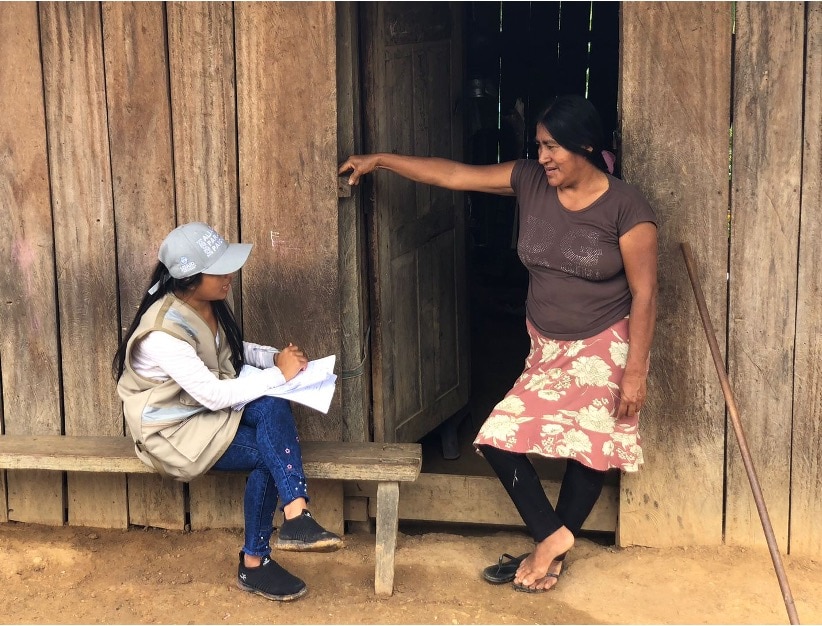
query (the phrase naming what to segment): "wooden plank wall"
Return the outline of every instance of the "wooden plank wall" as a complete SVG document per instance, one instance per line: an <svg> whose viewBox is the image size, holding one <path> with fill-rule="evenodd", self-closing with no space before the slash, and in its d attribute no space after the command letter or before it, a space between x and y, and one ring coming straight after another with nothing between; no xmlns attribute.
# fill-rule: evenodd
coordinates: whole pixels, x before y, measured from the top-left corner
<svg viewBox="0 0 822 626"><path fill-rule="evenodd" d="M822 277L819 270L822 265L822 172L822 2L806 3L805 37L806 41L804 109L803 171L802 176L798 282L797 289L796 348L793 399L793 441L791 474L790 552L818 557L822 554L822 412L822 335L819 328L820 304L822 300Z"/></svg>
<svg viewBox="0 0 822 626"><path fill-rule="evenodd" d="M246 304L245 325L247 336L283 343L292 342L304 347L311 359L339 353L339 309L322 304L339 301L338 272L338 232L337 211L318 211L333 198L336 210L337 187L336 38L334 3L272 3L239 3L234 6L237 32L243 35L236 41L238 106L241 220L244 240L256 245L244 276L254 285L243 285L243 299ZM334 397L333 411L329 415L299 410L304 439L342 439L342 423L339 412L339 394Z"/></svg>
<svg viewBox="0 0 822 626"><path fill-rule="evenodd" d="M802 169L803 47L792 44L804 40L804 3L737 3L734 87L733 148L733 168L732 172L728 370L769 513L779 545L787 549L790 497L790 472L792 411L801 176ZM727 458L726 542L745 545L765 543L760 521L735 439L729 435Z"/></svg>
<svg viewBox="0 0 822 626"><path fill-rule="evenodd" d="M272 3L235 3L235 30L243 36L236 41L239 139L241 226L244 240L255 244L255 252L247 267L242 299L246 304L244 326L247 337L282 346L290 341L304 348L311 359L340 353L339 260L337 192L337 86L335 5L331 3ZM301 438L313 440L343 440L340 394L336 394L327 415L295 405ZM326 526L341 529L343 504L342 483L311 482L314 501L325 503L315 516Z"/></svg>
<svg viewBox="0 0 822 626"><path fill-rule="evenodd" d="M197 220L207 222L236 242L240 234L239 217L235 72L234 61L234 27L231 3L221 2L180 3L170 3L167 10L172 109L174 113L174 158L178 224ZM192 482L189 486L192 527L223 527L242 526L242 500L244 481L241 476L219 475ZM242 300L239 296L240 282L247 276L244 271L234 288L238 319L243 320Z"/></svg>
<svg viewBox="0 0 822 626"><path fill-rule="evenodd" d="M43 3L39 5L45 106L54 236L62 375L64 433L70 435L120 435L124 433L119 401L113 392L108 358L100 358L114 353L118 340L117 279L112 189L100 4L93 3ZM68 516L70 524L124 527L128 524L125 476L68 474Z"/></svg>
<svg viewBox="0 0 822 626"><path fill-rule="evenodd" d="M45 118L38 23L38 6L34 3L1 3L0 8L0 88L0 179L0 211L8 232L0 240L0 251L3 261L0 276L1 303L0 368L3 397L3 428L6 433L29 434L53 434L61 432L61 399L55 266ZM50 472L8 472L5 491L0 496L7 504L7 519L47 524L62 524L64 514L62 477Z"/></svg>
<svg viewBox="0 0 822 626"><path fill-rule="evenodd" d="M124 426L109 369L117 339L143 294L159 241L174 224L201 218L228 236L257 244L235 296L249 338L278 343L297 340L314 356L340 352L341 328L337 303L345 280L349 303L362 295L357 219L338 224L336 132L360 106L351 93L338 113L337 80L356 86L355 39L339 40L339 10L351 35L357 11L327 3L58 3L0 2L0 214L9 234L0 239L0 392L0 431L11 433L122 434ZM621 480L619 542L623 545L759 544L764 540L732 433L728 433L722 396L682 260L680 241L691 243L719 342L723 347L754 459L781 549L813 556L822 555L822 432L819 323L822 206L822 11L818 3L737 3L734 36L732 3L624 3L621 7L621 95L623 177L643 189L660 217L660 309L649 400L642 417L647 466ZM185 486L141 477L59 475L47 472L9 472L0 478L1 521L122 527L131 524L183 528L188 498L192 528L241 525L241 480L231 476ZM337 399L328 416L297 414L306 439L367 438L365 419L343 426L346 408ZM316 501L339 517L342 493L339 486L318 484ZM360 352L365 318L349 327L347 345ZM357 130L346 126L346 145L356 145ZM729 181L729 149L733 147L733 171Z"/></svg>
<svg viewBox="0 0 822 626"><path fill-rule="evenodd" d="M122 139L111 143L111 160L118 264L121 334L126 331L148 287L148 278L157 262L156 254L146 242L156 242L175 226L174 171L172 153L171 118L163 9L158 3L108 3L103 5L103 42L106 52L106 85L110 135ZM128 477L129 523L179 529L185 525L183 485L151 475L133 475Z"/></svg>
<svg viewBox="0 0 822 626"><path fill-rule="evenodd" d="M660 309L649 401L643 421L648 462L642 473L622 479L620 543L658 546L721 543L764 546L764 537L734 433L724 421L724 406L678 246L682 240L691 243L720 346L726 347L728 371L748 443L779 547L818 555L822 546L817 523L822 482L819 447L819 343L817 331L821 289L815 270L818 266L820 147L820 10L814 3L736 3L735 32L732 39L730 3L623 3L622 87L623 159L625 178L641 187L660 213ZM728 151L733 150L728 187Z"/></svg>
<svg viewBox="0 0 822 626"><path fill-rule="evenodd" d="M657 328L652 356L648 398L641 421L646 463L639 473L623 475L619 526L620 544L668 545L717 544L722 542L724 414L723 399L681 255L680 242L689 241L696 256L709 311L721 341L725 333L728 188L729 109L731 80L731 8L729 3L624 3L622 7L622 77L621 90L623 178L641 189L659 215L659 298Z"/></svg>
<svg viewBox="0 0 822 626"><path fill-rule="evenodd" d="M241 285L236 283L235 304L250 339L277 345L298 341L315 357L340 353L338 293L335 9L333 3L187 3L137 2L39 3L0 4L0 155L0 210L11 236L2 238L2 336L0 346L2 430L9 433L124 434L124 426L110 366L117 343L145 292L160 241L175 224L198 220L210 223L228 238L257 244ZM4 520L123 528L131 524L183 529L188 499L191 528L242 526L242 476L208 477L185 486L153 477L12 472L0 484ZM297 414L305 439L342 439L341 408L337 399L328 415ZM342 486L320 483L314 487L315 503L337 518L327 525L340 527L342 506ZM281 246L272 251L274 232L282 233Z"/></svg>

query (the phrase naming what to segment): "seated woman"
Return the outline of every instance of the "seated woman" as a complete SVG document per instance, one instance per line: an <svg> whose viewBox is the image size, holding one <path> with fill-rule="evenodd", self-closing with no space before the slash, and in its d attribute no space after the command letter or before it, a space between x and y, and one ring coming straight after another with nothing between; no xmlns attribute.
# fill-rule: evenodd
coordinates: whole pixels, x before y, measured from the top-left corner
<svg viewBox="0 0 822 626"><path fill-rule="evenodd" d="M319 526L307 509L308 495L296 425L288 401L263 394L295 377L308 363L300 347L290 344L282 350L244 341L230 304L231 285L234 274L244 265L251 251L251 244L229 244L207 224L196 222L176 227L162 242L150 286L113 359L113 370L137 456L164 476L188 482L210 470L249 471L244 497L245 536L238 567L238 587L279 602L296 599L307 592L306 584L271 559L269 542L273 531L273 516L279 498L285 517L277 539L277 548L300 551L324 551L340 548L341 538ZM238 378L244 363L260 369ZM247 402L242 410L231 408Z"/></svg>

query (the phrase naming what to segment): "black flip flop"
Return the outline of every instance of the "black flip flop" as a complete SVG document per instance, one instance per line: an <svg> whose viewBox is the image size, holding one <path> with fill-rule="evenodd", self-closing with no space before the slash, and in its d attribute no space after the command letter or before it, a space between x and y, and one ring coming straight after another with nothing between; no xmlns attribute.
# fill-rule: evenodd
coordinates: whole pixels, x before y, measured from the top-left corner
<svg viewBox="0 0 822 626"><path fill-rule="evenodd" d="M498 563L487 567L483 571L483 578L487 581L493 584L501 584L510 582L514 580L516 572L522 561L531 553L526 553L516 557L506 553L499 557Z"/></svg>

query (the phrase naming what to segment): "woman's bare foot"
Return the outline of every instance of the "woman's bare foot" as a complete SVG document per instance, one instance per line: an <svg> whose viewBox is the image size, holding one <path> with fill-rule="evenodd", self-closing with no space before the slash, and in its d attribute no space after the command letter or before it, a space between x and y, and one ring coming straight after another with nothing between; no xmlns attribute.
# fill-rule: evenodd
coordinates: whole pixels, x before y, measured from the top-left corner
<svg viewBox="0 0 822 626"><path fill-rule="evenodd" d="M563 565L563 561L553 560L546 575L530 587L536 590L543 590L547 591L557 584Z"/></svg>
<svg viewBox="0 0 822 626"><path fill-rule="evenodd" d="M556 577L546 575L550 573L559 574L563 563L554 559L571 549L574 544L574 536L567 528L563 526L548 537L537 544L535 550L520 564L514 579L514 585L518 584L531 589L548 589L556 583Z"/></svg>

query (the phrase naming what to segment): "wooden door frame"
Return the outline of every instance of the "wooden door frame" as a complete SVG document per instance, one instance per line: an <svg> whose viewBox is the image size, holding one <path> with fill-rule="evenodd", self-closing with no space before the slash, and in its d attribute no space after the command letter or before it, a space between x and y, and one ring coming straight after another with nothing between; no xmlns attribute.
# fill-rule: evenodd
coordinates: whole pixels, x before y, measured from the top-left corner
<svg viewBox="0 0 822 626"><path fill-rule="evenodd" d="M339 177L338 182L339 212L339 267L341 350L339 386L342 399L343 440L348 441L374 441L372 419L370 323L370 290L368 284L368 257L365 246L367 235L363 208L365 204L362 188L348 186L346 177ZM344 161L349 155L361 152L362 146L360 57L359 36L359 8L356 2L340 2L336 4L337 78L337 123L338 129L337 152L338 163Z"/></svg>

